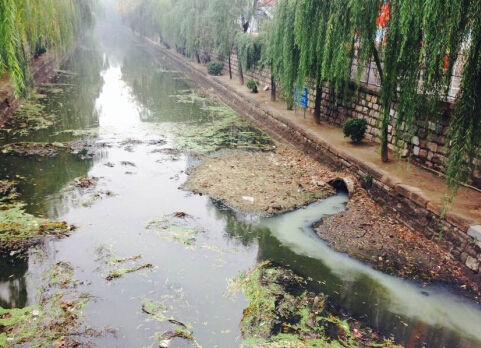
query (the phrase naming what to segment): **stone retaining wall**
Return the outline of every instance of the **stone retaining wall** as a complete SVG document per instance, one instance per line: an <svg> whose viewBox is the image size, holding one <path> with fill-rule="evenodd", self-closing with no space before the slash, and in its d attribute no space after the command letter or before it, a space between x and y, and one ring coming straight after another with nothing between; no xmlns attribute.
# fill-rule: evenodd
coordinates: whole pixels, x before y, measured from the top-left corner
<svg viewBox="0 0 481 348"><path fill-rule="evenodd" d="M434 240L452 255L456 259L461 261L481 278L480 268L481 258L481 226L470 226L472 222L467 221L453 213L448 214L444 220L441 216L441 211L426 198L419 189L399 183L383 172L360 161L349 154L338 150L327 143L313 137L292 121L278 117L268 110L263 109L259 103L251 98L240 94L217 78L209 76L203 71L195 67L183 57L172 51L157 45L164 55L170 59L179 69L188 73L190 78L205 88L212 88L221 99L241 115L251 120L262 129L295 144L308 154L318 160L331 165L338 169L346 169L353 173L364 186L374 200L393 211L400 221L418 231L422 232L426 237ZM150 44L156 44L149 40Z"/></svg>
<svg viewBox="0 0 481 348"><path fill-rule="evenodd" d="M448 149L447 136L450 118L450 105L446 105L445 113L435 119L416 122L409 134L406 133L396 137L393 131L393 127L389 125L389 149L398 151L402 157L408 158L422 166L445 174ZM381 108L379 94L377 90L361 87L359 91L348 105L337 104L329 88L325 87L323 93L321 112L321 118L330 123L342 127L349 118L358 118L367 119L368 127L366 136L367 140L377 142L381 133L380 128ZM257 69L257 70L244 72L245 80L254 79L259 83L260 89L270 84L270 71ZM472 161L476 168L471 177L470 184L481 189L481 157L479 156ZM231 58L232 72L238 77L238 61L234 54ZM310 88L310 106L313 111L315 96L315 89ZM397 114L396 108L390 111L394 122ZM225 62L225 74L229 73ZM398 146L396 150L396 141Z"/></svg>

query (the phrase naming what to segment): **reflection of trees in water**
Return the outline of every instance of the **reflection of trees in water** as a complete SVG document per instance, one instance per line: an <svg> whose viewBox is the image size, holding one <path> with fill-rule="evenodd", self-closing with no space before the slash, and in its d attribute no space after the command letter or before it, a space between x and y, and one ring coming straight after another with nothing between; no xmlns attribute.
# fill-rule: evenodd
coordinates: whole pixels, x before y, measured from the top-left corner
<svg viewBox="0 0 481 348"><path fill-rule="evenodd" d="M25 276L28 269L28 256L23 254L14 256L2 255L0 257L0 306L4 308L23 308L27 303L27 290Z"/></svg>
<svg viewBox="0 0 481 348"><path fill-rule="evenodd" d="M75 73L73 76L64 75L60 75L58 82L69 84L68 89L55 106L57 110L62 117L59 121L61 125L60 129L83 129L98 126L98 114L95 109L95 102L100 93L102 85L102 78L100 74L102 68L103 60L93 36L90 34L84 38L83 42L76 48L71 57L63 67L64 70Z"/></svg>
<svg viewBox="0 0 481 348"><path fill-rule="evenodd" d="M37 133L29 137L28 141L63 141L72 140L71 135L57 134L58 131L76 129L81 130L98 125L98 115L95 110L95 102L100 92L102 81L100 73L102 62L102 58L91 35L86 35L85 39L79 45L62 68L68 74L60 74L57 81L60 87L66 89L61 93L48 93L45 101L46 111L57 116L57 123L55 127ZM41 158L8 156L2 158L0 177L12 177L19 175L29 179L19 183L19 190L22 195L22 199L27 203L29 212L44 214L48 212L50 204L46 201L46 196L56 193L74 178L86 175L93 164L93 160L82 160L69 154L61 154L53 158ZM52 210L60 210L52 215L57 216L65 207L58 206Z"/></svg>
<svg viewBox="0 0 481 348"><path fill-rule="evenodd" d="M45 214L55 217L59 215L68 207L57 206L50 208L52 202L48 201L48 196L57 193L76 177L85 176L93 165L93 160L89 159L82 160L73 155L67 154L62 154L53 158L41 158L21 157L11 156L2 158L1 176L5 176L20 175L29 179L20 182L18 186L22 201L27 202L28 211L35 214ZM56 214L54 210L58 210Z"/></svg>
<svg viewBox="0 0 481 348"><path fill-rule="evenodd" d="M130 45L123 61L122 70L123 80L130 86L135 97L142 104L141 119L147 122L182 122L195 120L199 120L207 112L201 110L198 105L189 103L178 103L174 96L185 92L191 89L191 87L180 73L169 70L169 68L161 63L141 45Z"/></svg>

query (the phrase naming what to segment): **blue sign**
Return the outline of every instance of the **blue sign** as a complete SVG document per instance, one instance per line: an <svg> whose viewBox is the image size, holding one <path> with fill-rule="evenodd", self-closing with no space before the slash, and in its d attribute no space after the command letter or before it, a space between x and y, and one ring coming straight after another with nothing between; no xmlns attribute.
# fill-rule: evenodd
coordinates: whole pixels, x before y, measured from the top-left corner
<svg viewBox="0 0 481 348"><path fill-rule="evenodd" d="M309 92L307 88L303 88L305 89L303 91L299 89L296 88L295 93L295 101L296 105L305 110L308 108L309 102Z"/></svg>

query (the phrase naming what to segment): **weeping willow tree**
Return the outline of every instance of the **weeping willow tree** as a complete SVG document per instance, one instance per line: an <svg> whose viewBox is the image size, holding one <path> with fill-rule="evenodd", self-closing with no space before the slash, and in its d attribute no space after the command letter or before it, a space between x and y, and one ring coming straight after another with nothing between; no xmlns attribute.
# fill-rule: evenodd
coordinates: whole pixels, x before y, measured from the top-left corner
<svg viewBox="0 0 481 348"><path fill-rule="evenodd" d="M0 75L8 75L17 93L25 93L28 83L29 76L28 71L29 64L32 58L48 50L65 50L70 47L75 37L79 32L84 22L91 23L93 19L92 13L95 0L1 0L0 5L0 60Z"/></svg>
<svg viewBox="0 0 481 348"><path fill-rule="evenodd" d="M391 125L400 145L412 134L416 123L440 117L448 107L448 95L455 63L464 55L462 80L459 93L454 104L448 138L449 156L447 163L448 185L455 190L461 182L467 180L473 169L473 158L478 155L481 139L481 74L481 0L475 0L281 0L278 5L270 37L270 47L267 51L272 62L273 72L283 90L288 107L292 107L294 90L307 82L316 85L315 118L319 119L321 86L329 87L334 95L346 95L371 60L376 64L381 84L381 95L382 113L380 122L382 159L388 161L388 132ZM357 63L358 71L353 71L353 62Z"/></svg>
<svg viewBox="0 0 481 348"><path fill-rule="evenodd" d="M228 58L228 65L229 75L232 80L231 55L234 50L238 55L239 72L242 84L243 83L242 64L248 69L247 64L247 57L251 55L252 51L250 36L245 34L248 28L248 20L252 15L253 10L255 6L253 2L249 0L235 0L231 1L219 0L209 0L209 23L211 30L211 34L214 39L216 51L222 56Z"/></svg>

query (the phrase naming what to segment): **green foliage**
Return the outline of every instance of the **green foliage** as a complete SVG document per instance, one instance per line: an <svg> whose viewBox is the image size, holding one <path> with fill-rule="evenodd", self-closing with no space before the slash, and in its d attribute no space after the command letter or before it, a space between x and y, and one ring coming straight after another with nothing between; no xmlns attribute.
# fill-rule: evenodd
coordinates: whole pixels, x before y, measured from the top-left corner
<svg viewBox="0 0 481 348"><path fill-rule="evenodd" d="M365 135L367 128L367 121L364 119L349 119L345 124L343 130L345 137L350 137L353 143L357 143L355 144L361 143Z"/></svg>
<svg viewBox="0 0 481 348"><path fill-rule="evenodd" d="M449 184L453 189L468 178L473 169L472 161L481 144L481 97L478 84L481 79L480 56L480 0L474 0L279 0L273 21L264 26L265 31L258 37L245 33L243 27L250 19L255 8L249 0L226 1L222 0L122 0L131 6L124 16L134 27L158 35L185 55L191 55L203 52L216 52L225 57L237 49L240 65L245 70L268 65L276 81L280 86L289 109L293 108L295 87L314 86L319 93L322 86L328 86L341 103L346 103L352 90L352 78L360 78L369 62L373 60L378 67L381 83L381 143L387 146L389 125L393 125L393 134L399 139L413 131L415 123L443 114L442 109L447 99L453 69L462 52L466 58L461 86L450 128L450 149L447 174ZM382 6L390 6L390 17L381 31L377 22ZM353 72L354 61L359 68ZM397 109L395 116L392 112L393 107ZM17 70L21 74L21 64Z"/></svg>
<svg viewBox="0 0 481 348"><path fill-rule="evenodd" d="M223 63L217 62L212 62L208 64L207 69L208 73L211 75L216 76L220 76L222 73L224 67Z"/></svg>
<svg viewBox="0 0 481 348"><path fill-rule="evenodd" d="M381 81L382 127L381 142L387 145L389 125L393 125L396 138L411 132L415 123L443 114L442 107L447 98L454 66L461 52L467 55L461 87L451 124L449 138L451 142L448 169L448 184L454 189L469 176L473 169L472 160L481 145L481 97L478 92L481 75L479 52L481 41L479 12L481 8L480 0L390 0L280 0L270 34L270 44L266 52L268 61L272 62L274 75L283 89L288 106L292 105L292 92L296 83L301 86L310 81L331 87L335 95L346 96L353 75L362 76L363 68L353 73L352 68L354 60L360 66L367 66L368 61L373 58L379 68ZM391 14L385 29L379 30L377 20L382 6L388 4ZM395 106L398 110L395 119L391 111Z"/></svg>
<svg viewBox="0 0 481 348"><path fill-rule="evenodd" d="M263 48L263 42L262 38L258 36L254 36L248 33L244 33L239 36L237 43L237 46L239 53L240 60L242 65L245 70L253 70L258 67L261 61Z"/></svg>
<svg viewBox="0 0 481 348"><path fill-rule="evenodd" d="M251 79L247 83L247 88L253 93L258 93L258 86L256 81Z"/></svg>
<svg viewBox="0 0 481 348"><path fill-rule="evenodd" d="M25 93L29 78L28 65L34 56L47 50L64 50L70 47L75 37L82 29L85 22L91 23L93 16L92 11L96 0L82 0L78 1L72 0L24 0L20 1L12 0L1 0L0 5L0 54L0 78L4 73L8 75L17 93Z"/></svg>

